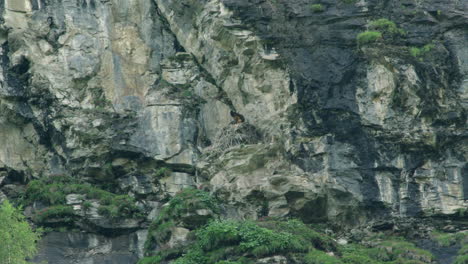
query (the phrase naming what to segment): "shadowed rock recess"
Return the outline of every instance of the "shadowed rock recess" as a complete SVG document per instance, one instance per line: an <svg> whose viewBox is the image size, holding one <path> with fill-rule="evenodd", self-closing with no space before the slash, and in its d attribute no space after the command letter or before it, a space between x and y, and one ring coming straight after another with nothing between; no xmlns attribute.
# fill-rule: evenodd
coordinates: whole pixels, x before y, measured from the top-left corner
<svg viewBox="0 0 468 264"><path fill-rule="evenodd" d="M468 221L468 1L458 0L137 0L0 0L0 200L8 199L22 206L32 225L46 227L35 262L47 261L54 264L151 263L245 264L356 263L468 263ZM241 114L246 120L233 122L230 111ZM351 254L371 256L364 261Z"/></svg>

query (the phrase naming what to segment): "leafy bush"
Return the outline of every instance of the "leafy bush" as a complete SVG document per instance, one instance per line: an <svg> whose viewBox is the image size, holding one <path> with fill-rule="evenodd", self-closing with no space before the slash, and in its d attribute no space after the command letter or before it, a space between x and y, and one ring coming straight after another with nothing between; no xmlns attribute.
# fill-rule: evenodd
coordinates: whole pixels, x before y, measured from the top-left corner
<svg viewBox="0 0 468 264"><path fill-rule="evenodd" d="M158 255L156 256L146 257L140 260L137 264L157 264L161 263L162 259L162 257Z"/></svg>
<svg viewBox="0 0 468 264"><path fill-rule="evenodd" d="M330 251L334 251L338 248L336 244L332 238L324 234L322 234L312 229L299 220L295 219L293 219L286 221L275 221L276 228L272 227L278 231L282 231L290 233L299 237L304 241L303 243L307 244L311 243L315 248L322 250Z"/></svg>
<svg viewBox="0 0 468 264"><path fill-rule="evenodd" d="M239 234L241 238L239 246L242 251L251 252L256 256L263 256L275 253L288 252L307 252L308 248L307 244L304 244L300 237L287 232L280 232L258 226L255 222L247 221L238 223Z"/></svg>
<svg viewBox="0 0 468 264"><path fill-rule="evenodd" d="M188 253L174 262L178 264L184 264L195 263L199 264L208 263L213 263L217 261L221 261L225 254L212 254L218 251L224 251L229 245L232 250L231 254L238 255L253 255L257 257L266 256L280 253L301 252L306 252L309 248L308 244L303 244L300 238L285 232L279 232L258 226L255 222L247 221L243 222L226 220L222 221L211 221L206 227L202 228L196 232L196 236L197 240Z"/></svg>
<svg viewBox="0 0 468 264"><path fill-rule="evenodd" d="M311 250L304 258L304 260L305 264L342 264L343 262L336 258L328 255L325 252L316 250Z"/></svg>
<svg viewBox="0 0 468 264"><path fill-rule="evenodd" d="M394 22L384 18L383 18L376 20L369 23L370 28L378 31L388 33L394 35L398 34L399 35L404 35L407 33L402 29L397 27L395 23Z"/></svg>
<svg viewBox="0 0 468 264"><path fill-rule="evenodd" d="M317 13L319 12L323 12L325 9L325 7L321 4L312 4L311 7L312 11Z"/></svg>
<svg viewBox="0 0 468 264"><path fill-rule="evenodd" d="M26 264L31 262L24 261L27 258L31 258L37 253L36 243L40 238L41 230L34 231L30 226L23 215L20 210L12 206L8 201L4 201L0 206L0 263Z"/></svg>
<svg viewBox="0 0 468 264"><path fill-rule="evenodd" d="M358 33L357 39L358 45L363 45L373 43L381 39L382 39L382 33L377 31L366 31L359 34Z"/></svg>
<svg viewBox="0 0 468 264"><path fill-rule="evenodd" d="M422 48L412 47L410 49L410 54L414 57L421 57L423 56L432 50L435 46L434 44L426 44L428 45L424 45Z"/></svg>
<svg viewBox="0 0 468 264"><path fill-rule="evenodd" d="M440 246L447 247L456 244L465 240L468 242L468 233L461 233L463 232L455 233L444 233L436 231L433 231L431 235L432 239L436 241Z"/></svg>
<svg viewBox="0 0 468 264"><path fill-rule="evenodd" d="M216 215L220 213L219 201L208 193L201 190L189 188L177 193L161 211L156 219L150 225L148 238L145 244L145 251L147 252L154 248L155 243L159 243L161 244L166 242L170 239L171 233L171 228L182 221L181 219L188 214L199 209L209 209ZM204 225L214 216L208 216L197 219L191 219L189 228L194 229Z"/></svg>
<svg viewBox="0 0 468 264"><path fill-rule="evenodd" d="M454 263L455 264L468 264L468 254L464 254L466 255L459 255L456 259Z"/></svg>
<svg viewBox="0 0 468 264"><path fill-rule="evenodd" d="M369 255L371 255L368 248L362 246L356 245L346 245L342 250L343 257L342 258L342 262L344 263L355 264L378 264L383 263L378 260L375 255L372 257Z"/></svg>
<svg viewBox="0 0 468 264"><path fill-rule="evenodd" d="M414 244L397 237L381 240L386 237L376 237L375 246L371 248L354 244L339 247L333 239L312 229L298 220L283 220L266 218L256 222L252 221L212 220L206 225L194 231L191 237L192 244L178 249L180 254L164 254L165 250L160 252L158 260L162 263L187 264L252 264L259 258L277 255L293 256L297 262L307 264L381 264L385 263L400 264L420 264L433 262L433 256L427 251L416 248ZM172 226L173 222L165 222L159 226L159 233ZM336 256L329 255L325 252L335 252Z"/></svg>
<svg viewBox="0 0 468 264"><path fill-rule="evenodd" d="M213 221L207 226L201 230L197 232L197 237L199 240L199 244L201 248L207 251L212 250L221 246L232 245L237 244L241 241L241 237L239 233L239 226L238 222L232 221Z"/></svg>
<svg viewBox="0 0 468 264"><path fill-rule="evenodd" d="M468 264L468 244L466 244L458 251L458 255L454 263L455 264Z"/></svg>
<svg viewBox="0 0 468 264"><path fill-rule="evenodd" d="M71 222L75 215L73 208L70 206L62 205L58 205L56 206L52 206L44 209L40 211L35 215L33 219L37 222L40 223L44 223L48 220L54 218L58 218L63 220L60 221L65 222Z"/></svg>
<svg viewBox="0 0 468 264"><path fill-rule="evenodd" d="M391 259L397 260L402 259L412 260L413 255L419 258L428 259L426 260L431 261L435 258L430 252L416 247L413 243L406 241L402 238L397 238L385 241L379 244L382 248L392 248L391 255Z"/></svg>
<svg viewBox="0 0 468 264"><path fill-rule="evenodd" d="M173 262L171 263L174 264L208 264L208 260L206 256L203 252L203 251L198 248L194 248L188 251L188 253L179 258Z"/></svg>

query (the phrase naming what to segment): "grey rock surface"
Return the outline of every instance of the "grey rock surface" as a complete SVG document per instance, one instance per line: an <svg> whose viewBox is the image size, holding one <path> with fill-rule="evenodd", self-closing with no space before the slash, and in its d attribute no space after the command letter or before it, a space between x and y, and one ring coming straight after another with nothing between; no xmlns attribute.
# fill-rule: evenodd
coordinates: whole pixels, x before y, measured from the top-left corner
<svg viewBox="0 0 468 264"><path fill-rule="evenodd" d="M452 216L457 210L468 208L468 146L467 142L468 72L468 3L464 1L436 0L422 1L345 1L323 0L324 12L314 12L306 0L213 0L191 1L141 0L0 0L0 199L20 197L27 183L34 179L69 176L134 197L149 217L147 222L127 218L113 223L99 214L97 201L93 201L89 213L82 212L82 197L70 193L66 199L80 217L89 216L89 221L79 227L91 233L51 233L44 238L38 259L56 263L135 263L141 253L142 232L155 217L167 199L186 187L206 188L224 201L226 216L241 219L255 219L266 216L295 216L307 222L328 222L343 226L358 226L365 223L409 217ZM356 36L370 27L370 21L387 17L407 33L382 39L371 45L357 45ZM430 51L421 56L411 56L410 48L432 44ZM229 111L241 113L247 121L242 124L234 124ZM171 245L183 243L186 232L180 228ZM282 263L281 256L264 263Z"/></svg>
<svg viewBox="0 0 468 264"><path fill-rule="evenodd" d="M142 254L142 246L144 242L144 234L138 233L139 232L110 238L99 235L83 233L52 232L46 235L40 243L41 250L34 260L35 262L48 261L48 263L65 264L77 263L84 264L100 264L104 263L111 264L122 264L135 263Z"/></svg>

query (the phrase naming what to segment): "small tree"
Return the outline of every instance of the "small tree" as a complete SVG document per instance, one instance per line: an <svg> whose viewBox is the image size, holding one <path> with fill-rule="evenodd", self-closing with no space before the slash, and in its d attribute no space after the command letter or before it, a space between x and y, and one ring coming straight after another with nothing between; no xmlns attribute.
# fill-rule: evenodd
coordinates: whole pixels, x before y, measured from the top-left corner
<svg viewBox="0 0 468 264"><path fill-rule="evenodd" d="M0 206L0 264L24 264L29 263L24 259L33 257L37 252L36 243L40 238L40 231L33 231L32 229L25 219L24 215L16 208L11 205L8 201L4 201Z"/></svg>

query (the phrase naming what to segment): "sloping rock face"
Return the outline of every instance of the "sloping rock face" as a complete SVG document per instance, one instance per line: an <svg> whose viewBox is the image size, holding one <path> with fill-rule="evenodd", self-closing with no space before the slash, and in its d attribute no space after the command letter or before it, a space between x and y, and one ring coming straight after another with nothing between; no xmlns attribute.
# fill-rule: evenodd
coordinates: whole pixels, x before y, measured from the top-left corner
<svg viewBox="0 0 468 264"><path fill-rule="evenodd" d="M86 252L100 245L105 248L104 257L79 252L70 257L78 263L110 263L120 256L129 263L140 257L144 230L167 199L184 188L195 187L210 190L225 202L225 215L241 219L268 216L296 216L307 222L327 221L344 226L353 226L384 219L441 215L450 215L468 206L468 157L466 112L468 104L468 4L464 1L436 0L427 1L323 0L319 10L304 0L215 0L191 1L135 0L2 0L0 4L2 14L0 30L0 199L21 197L27 183L37 179L69 176L113 192L132 196L148 217L134 225L115 224L119 237L112 236L112 226L76 224L88 233L49 234L44 240L41 260L57 263L71 263L64 251L75 246ZM382 30L383 35L371 43L357 43L357 35L367 30ZM371 23L382 18L393 21L403 32L395 33ZM237 134L238 138L248 138L236 144L223 144L223 137ZM230 110L242 114L247 122L239 124L231 121ZM71 241L60 250L52 250L62 238ZM110 245L115 241L131 241L124 247ZM73 209L80 215L82 208L78 206Z"/></svg>

